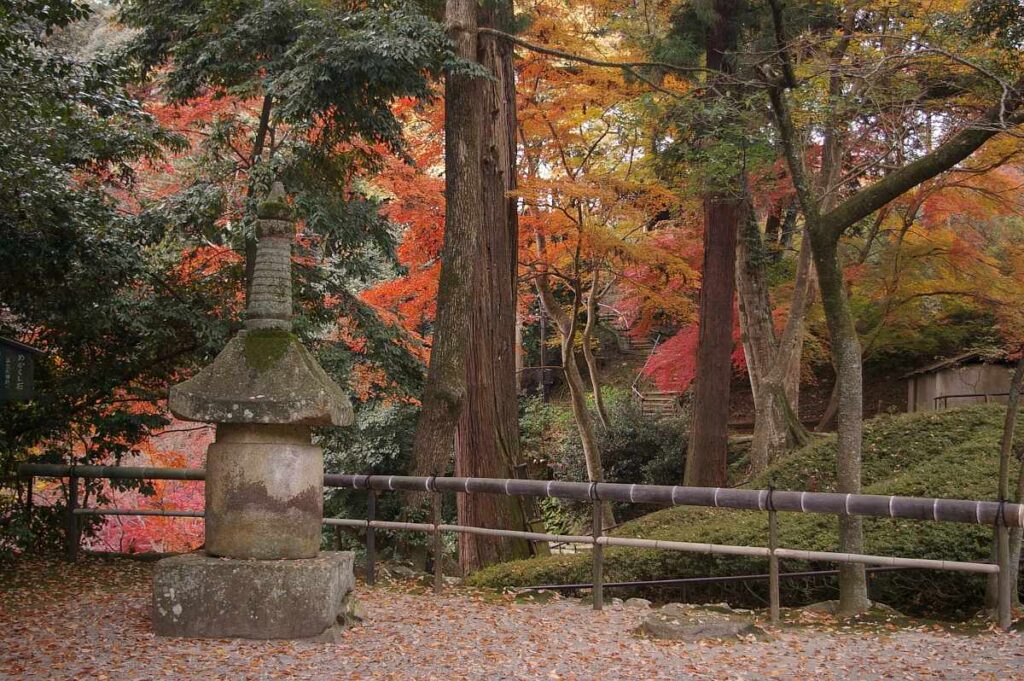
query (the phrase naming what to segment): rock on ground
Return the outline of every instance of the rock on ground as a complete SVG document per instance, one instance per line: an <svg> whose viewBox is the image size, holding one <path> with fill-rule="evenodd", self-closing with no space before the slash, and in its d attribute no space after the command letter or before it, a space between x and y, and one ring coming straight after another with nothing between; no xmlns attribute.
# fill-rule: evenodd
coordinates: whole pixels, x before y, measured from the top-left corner
<svg viewBox="0 0 1024 681"><path fill-rule="evenodd" d="M752 614L733 611L725 607L705 607L686 604L670 603L657 610L649 612L644 619L639 631L656 638L693 642L708 639L736 639L757 632Z"/></svg>

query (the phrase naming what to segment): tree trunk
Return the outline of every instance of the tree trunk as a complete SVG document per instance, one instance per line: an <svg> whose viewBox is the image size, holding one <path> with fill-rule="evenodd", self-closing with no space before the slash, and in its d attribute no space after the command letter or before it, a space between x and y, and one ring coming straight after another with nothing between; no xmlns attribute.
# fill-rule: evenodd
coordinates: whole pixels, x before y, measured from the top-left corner
<svg viewBox="0 0 1024 681"><path fill-rule="evenodd" d="M732 351L733 302L735 287L735 255L737 230L747 212L747 202L739 197L708 197L704 203L705 220L703 268L699 315L699 334L691 432L686 456L684 481L685 485L718 487L727 485L728 406L732 373L731 355Z"/></svg>
<svg viewBox="0 0 1024 681"><path fill-rule="evenodd" d="M750 458L752 473L761 472L781 454L791 448L805 444L810 437L800 420L795 404L798 399L800 367L802 353L804 321L812 297L813 271L810 255L810 245L805 243L801 250L787 324L781 339L777 340L768 291L765 263L770 255L765 249L755 222L749 219L737 246L737 269L736 276L742 336L755 407L755 423Z"/></svg>
<svg viewBox="0 0 1024 681"><path fill-rule="evenodd" d="M862 406L863 386L860 345L843 282L842 272L838 257L837 243L827 236L823 237L814 224L809 229L825 315L830 336L832 357L836 372L838 403L837 487L839 493L861 493ZM858 564L846 564L839 567L840 597L839 614L852 615L863 611L870 607L867 591L865 567ZM839 516L840 551L846 553L863 553L862 519L857 516Z"/></svg>
<svg viewBox="0 0 1024 681"><path fill-rule="evenodd" d="M1013 457L1013 439L1020 406L1021 388L1024 381L1024 355L1018 362L1011 381L1000 446L1000 461L997 497L1002 500L1013 501L1009 494L1010 464ZM1012 528L1010 532L1010 548L1011 584L1017 585L1020 560L1021 538L1021 528ZM986 590L986 606L991 612L996 613L998 602L998 575L989 575ZM1018 473L1016 501L1020 500L1024 491L1024 467ZM1012 589L1014 604L1019 604L1019 589Z"/></svg>
<svg viewBox="0 0 1024 681"><path fill-rule="evenodd" d="M754 215L748 215L742 226L736 249L736 284L742 340L755 409L753 438L750 456L751 473L763 472L774 456L786 448L785 414L777 408L774 394L766 383L773 367L778 348L764 267L767 255Z"/></svg>
<svg viewBox="0 0 1024 681"><path fill-rule="evenodd" d="M604 428L609 428L610 422L601 391L600 380L597 363L592 347L593 337L593 331L596 325L598 317L597 306L599 294L600 278L600 268L595 268L592 279L586 307L586 320L582 338L583 353L586 362L596 409L601 423Z"/></svg>
<svg viewBox="0 0 1024 681"><path fill-rule="evenodd" d="M493 78L484 82L482 103L472 111L478 118L465 122L477 128L480 142L479 163L462 168L462 172L477 175L481 183L482 212L470 276L469 317L470 330L466 347L466 399L459 418L454 474L465 477L511 478L519 458L518 413L516 371L516 307L518 228L516 200L511 195L516 185L516 124L514 72L511 44L486 34L478 37L476 60ZM492 495L457 495L458 524L503 529L525 530L523 507L518 498ZM459 562L464 575L496 562L530 556L526 540L466 534L459 534ZM510 0L476 5L478 25L505 30L513 14Z"/></svg>
<svg viewBox="0 0 1024 681"><path fill-rule="evenodd" d="M1012 590L1015 604L1020 607L1019 593L1020 565L1022 549L1022 539L1024 539L1024 528L1016 527L1011 529L1010 538L1010 582L1017 587ZM1018 458L1019 467L1018 472L1016 495L1015 499L1016 503L1021 503L1024 498L1024 462Z"/></svg>
<svg viewBox="0 0 1024 681"><path fill-rule="evenodd" d="M454 454L454 440L466 395L467 357L478 231L484 220L480 166L481 153L480 122L483 118L486 80L457 73L448 73L445 82L445 188L446 206L444 242L442 248L436 315L428 374L414 440L415 471L420 474L445 474ZM476 0L448 0L446 18L456 54L469 62L477 59L476 17L477 5Z"/></svg>
<svg viewBox="0 0 1024 681"><path fill-rule="evenodd" d="M691 432L685 461L684 484L699 486L725 486L727 482L728 409L732 373L731 358L732 349L733 301L735 290L735 255L737 231L749 208L742 191L742 170L737 168L736 183L723 191L711 190L704 200L704 253L698 324L699 330ZM735 70L732 55L738 43L737 0L713 0L714 21L705 38L706 63L709 72L731 73ZM730 86L721 82L709 91L720 92ZM724 80L711 74L708 81Z"/></svg>
<svg viewBox="0 0 1024 681"><path fill-rule="evenodd" d="M539 275L536 280L538 294L545 312L554 321L559 333L562 363L574 418L580 436L589 482L604 482L603 466L592 417L586 403L584 383L580 373L573 346L576 332L576 314L567 314L558 304L551 291L547 275ZM604 528L609 528L615 524L610 504L605 501L602 506Z"/></svg>

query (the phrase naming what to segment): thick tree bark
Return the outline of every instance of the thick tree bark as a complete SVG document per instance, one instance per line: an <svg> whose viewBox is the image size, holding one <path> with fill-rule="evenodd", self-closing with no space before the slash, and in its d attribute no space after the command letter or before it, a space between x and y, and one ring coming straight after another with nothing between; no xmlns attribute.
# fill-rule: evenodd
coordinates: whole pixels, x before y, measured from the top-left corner
<svg viewBox="0 0 1024 681"><path fill-rule="evenodd" d="M723 486L727 484L728 409L732 373L731 358L732 348L733 302L735 291L735 254L737 233L742 220L746 219L748 204L742 194L742 172L738 169L735 183L723 191L711 189L704 199L704 253L698 324L699 330L691 430L685 461L684 484L699 486ZM735 70L731 53L736 50L738 39L737 13L739 0L713 0L714 19L705 39L706 64L709 72L731 73ZM728 87L720 83L709 91L720 92ZM714 83L717 76L713 75L708 78Z"/></svg>
<svg viewBox="0 0 1024 681"><path fill-rule="evenodd" d="M477 44L477 60L493 77L485 84L483 105L473 112L481 117L471 123L480 129L481 153L479 165L466 167L463 172L478 173L482 183L483 218L477 238L470 288L470 333L467 344L467 397L459 420L455 470L457 476L511 478L519 458L519 445L516 364L516 306L518 226L516 199L511 195L516 185L516 121L513 55L510 43L482 33ZM523 508L518 498L489 495L459 495L457 509L460 524L505 529L525 529ZM530 556L526 540L459 534L459 564L465 574L499 561ZM512 1L504 0L478 5L477 14L479 26L505 29L512 19Z"/></svg>
<svg viewBox="0 0 1024 681"><path fill-rule="evenodd" d="M692 425L685 465L684 485L720 487L727 484L728 407L732 372L731 356L732 352L733 303L735 288L735 255L737 230L747 213L747 202L739 197L708 197L704 203L704 251L699 316L699 331Z"/></svg>
<svg viewBox="0 0 1024 681"><path fill-rule="evenodd" d="M794 406L799 394L799 371L802 352L804 320L811 298L812 272L809 244L805 243L800 255L787 325L780 340L776 338L764 264L769 256L765 249L755 221L749 219L738 242L736 276L742 337L755 406L755 424L750 456L752 473L761 472L781 454L790 448L807 443L808 435Z"/></svg>
<svg viewBox="0 0 1024 681"><path fill-rule="evenodd" d="M454 455L454 440L466 395L466 370L477 237L483 218L482 184L479 169L481 154L480 122L483 118L486 81L480 78L449 72L445 82L445 143L446 211L436 316L428 375L414 441L415 472L422 474L445 474ZM446 18L456 54L464 59L475 61L477 56L476 20L477 4L475 0L448 0Z"/></svg>

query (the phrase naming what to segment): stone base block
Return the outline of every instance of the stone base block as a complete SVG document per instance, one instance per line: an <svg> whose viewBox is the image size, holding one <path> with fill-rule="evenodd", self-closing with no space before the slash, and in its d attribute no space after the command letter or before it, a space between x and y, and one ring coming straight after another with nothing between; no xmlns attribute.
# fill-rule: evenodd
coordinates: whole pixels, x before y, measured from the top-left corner
<svg viewBox="0 0 1024 681"><path fill-rule="evenodd" d="M294 639L318 637L346 618L347 597L354 585L353 552L324 552L315 558L288 560L248 560L217 558L203 553L191 553L160 560L155 566L153 592L153 624L156 635L164 636L205 638Z"/></svg>

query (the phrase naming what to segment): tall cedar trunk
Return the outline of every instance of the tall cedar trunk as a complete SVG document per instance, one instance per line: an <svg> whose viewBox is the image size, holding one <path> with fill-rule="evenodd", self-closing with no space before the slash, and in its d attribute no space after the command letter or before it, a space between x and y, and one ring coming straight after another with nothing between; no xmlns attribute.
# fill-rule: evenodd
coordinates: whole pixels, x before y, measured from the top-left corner
<svg viewBox="0 0 1024 681"><path fill-rule="evenodd" d="M493 77L485 85L484 102L475 112L481 117L472 123L480 130L481 156L479 165L468 170L479 174L482 184L483 217L476 244L470 302L470 334L466 352L467 392L458 428L455 471L457 476L510 478L519 459L518 411L516 373L516 303L518 227L516 200L511 195L516 185L516 122L513 56L510 42L481 34L477 47L477 60ZM458 520L461 525L520 530L525 528L523 508L518 498L494 495L458 495ZM530 556L526 540L464 534L459 534L459 561L464 574L497 562ZM478 4L478 25L507 31L512 19L512 1L504 0Z"/></svg>
<svg viewBox="0 0 1024 681"><path fill-rule="evenodd" d="M538 295L545 313L554 321L560 337L561 356L563 368L574 418L580 437L589 482L603 482L604 478L602 462L593 420L586 403L585 388L574 350L574 340L576 332L576 308L571 316L562 309L552 293L547 275L540 275L536 280ZM610 504L603 501L602 506L604 527L609 528L615 524ZM539 251L544 247L538 242Z"/></svg>
<svg viewBox="0 0 1024 681"><path fill-rule="evenodd" d="M414 458L417 472L421 474L445 474L454 453L454 438L466 396L466 368L478 231L484 219L481 176L479 172L481 153L480 122L483 118L486 81L482 78L449 72L445 81L445 186L446 210L436 314L428 375L414 441ZM448 0L446 18L456 54L465 60L475 61L477 54L476 22L477 0Z"/></svg>
<svg viewBox="0 0 1024 681"><path fill-rule="evenodd" d="M685 464L684 483L697 486L724 486L727 481L728 409L732 369L731 364L736 235L747 210L747 203L739 192L741 178L737 173L737 181L723 193L712 193L704 198L704 254L698 325L699 329L692 423ZM735 14L738 8L738 0L713 0L714 22L706 34L706 64L710 72L730 73L735 69L730 55L736 49L738 37ZM721 85L708 90L720 92L728 86Z"/></svg>
<svg viewBox="0 0 1024 681"><path fill-rule="evenodd" d="M710 197L704 200L704 253L699 315L699 331L692 425L685 465L684 485L723 487L727 482L728 407L732 372L731 358L732 350L733 302L735 287L735 255L737 230L747 212L747 202L739 197Z"/></svg>
<svg viewBox="0 0 1024 681"><path fill-rule="evenodd" d="M592 278L586 306L586 321L582 337L582 342L584 357L586 362L591 383L595 406L602 425L605 429L611 425L604 402L601 390L599 372L592 346L594 329L596 325L598 316L597 308L600 283L600 268L595 268Z"/></svg>
<svg viewBox="0 0 1024 681"><path fill-rule="evenodd" d="M814 224L809 229L825 315L831 341L832 360L836 370L838 401L837 492L859 494L861 490L862 404L863 391L861 349L843 282L842 272L838 257L837 243L827 236L823 237ZM839 612L847 615L865 611L870 605L867 594L865 567L859 564L848 564L839 566L840 595ZM839 516L840 551L846 553L863 553L862 519L857 516Z"/></svg>

